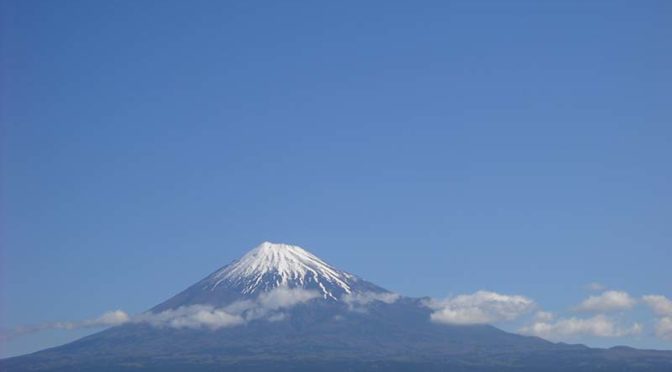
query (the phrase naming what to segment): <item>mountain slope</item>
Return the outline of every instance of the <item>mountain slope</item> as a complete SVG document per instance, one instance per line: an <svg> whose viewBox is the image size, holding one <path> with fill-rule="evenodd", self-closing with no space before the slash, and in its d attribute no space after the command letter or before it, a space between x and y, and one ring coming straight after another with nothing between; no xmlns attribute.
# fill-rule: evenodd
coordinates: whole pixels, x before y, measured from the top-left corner
<svg viewBox="0 0 672 372"><path fill-rule="evenodd" d="M206 279L206 289L214 290L222 284L238 288L242 294L251 294L261 291L266 291L280 286L297 287L305 287L312 286L319 289L324 298L336 299L339 295L352 292L353 282L357 279L352 275L335 269L317 257L297 246L265 242L246 254L239 260L219 270Z"/></svg>
<svg viewBox="0 0 672 372"><path fill-rule="evenodd" d="M318 292L324 300L337 301L347 295L367 293L388 293L390 292L349 273L336 269L304 249L292 245L264 242L234 262L217 270L191 287L153 308L154 313L193 304L207 304L215 306L224 306L238 300L255 298L260 294L279 288L302 289Z"/></svg>
<svg viewBox="0 0 672 372"><path fill-rule="evenodd" d="M423 305L423 299L402 297L333 267L299 247L265 242L231 264L222 268L170 299L138 317L138 321L111 328L63 346L3 361L0 365L2 371L116 371L120 370L147 371L301 371L367 371L376 370L395 371L438 370L481 371L672 371L672 353L618 348L611 350L593 349L578 345L555 344L538 338L511 334L490 326L446 326L429 322L431 310Z"/></svg>

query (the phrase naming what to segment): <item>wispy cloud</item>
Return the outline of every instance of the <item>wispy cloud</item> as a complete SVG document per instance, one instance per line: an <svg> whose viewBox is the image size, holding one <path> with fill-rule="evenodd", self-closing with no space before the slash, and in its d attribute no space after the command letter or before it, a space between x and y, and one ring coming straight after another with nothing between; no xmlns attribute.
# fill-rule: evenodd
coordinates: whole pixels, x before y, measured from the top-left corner
<svg viewBox="0 0 672 372"><path fill-rule="evenodd" d="M190 305L168 310L158 313L144 313L136 316L129 320L129 322L136 323L145 323L157 327L188 328L203 328L216 329L243 324L245 320L241 315L230 313L223 309L215 308L208 305Z"/></svg>
<svg viewBox="0 0 672 372"><path fill-rule="evenodd" d="M17 327L3 332L2 338L8 339L27 334L49 330L62 329L73 330L71 329L97 328L121 325L128 323L142 323L157 327L217 329L241 325L252 320L261 319L271 321L277 321L285 319L286 315L281 311L320 297L319 292L300 289L293 289L281 287L268 292L264 293L254 300L237 301L225 307L218 308L210 305L195 305L185 306L156 313L148 312L132 316L121 310L106 312L98 318L74 322L53 322L34 325Z"/></svg>
<svg viewBox="0 0 672 372"><path fill-rule="evenodd" d="M269 292L265 292L261 294L254 300L250 300L238 301L225 307L223 310L231 314L241 316L246 321L271 317L275 315L274 320L279 319L275 313L279 310L289 308L309 301L320 297L320 293L316 291L294 288L279 287Z"/></svg>
<svg viewBox="0 0 672 372"><path fill-rule="evenodd" d="M563 318L553 321L552 319L542 320L537 320L533 323L518 330L524 334L533 335L553 340L561 340L570 339L579 336L610 337L618 337L637 334L641 333L642 327L639 323L635 323L629 326L623 326L618 324L612 319L602 314L599 314L589 318L579 318L575 317L567 318Z"/></svg>
<svg viewBox="0 0 672 372"><path fill-rule="evenodd" d="M612 317L608 317L605 313L630 310L637 304L637 300L626 292L621 291L609 290L596 295L591 295L574 308L575 311L597 313L589 317L557 317L553 314L545 312L538 312L532 323L519 329L519 333L533 335L556 341L576 339L583 336L598 337L618 337L634 335L642 332L642 324L634 323L627 325L622 324ZM592 289L602 288L596 283L592 283Z"/></svg>
<svg viewBox="0 0 672 372"><path fill-rule="evenodd" d="M655 326L655 332L656 336L662 339L672 341L672 317L662 317L657 320Z"/></svg>
<svg viewBox="0 0 672 372"><path fill-rule="evenodd" d="M620 291L612 291L606 291L598 295L590 296L575 308L577 309L575 310L587 312L602 312L619 311L631 309L637 303L636 299L631 296L626 292Z"/></svg>
<svg viewBox="0 0 672 372"><path fill-rule="evenodd" d="M655 332L656 336L662 339L672 341L672 300L662 295L646 295L641 298L659 318L655 322Z"/></svg>
<svg viewBox="0 0 672 372"><path fill-rule="evenodd" d="M508 320L512 320L532 310L535 306L534 301L526 297L517 295L507 295L486 291L479 291L472 294L458 296L440 300L433 299L425 301L425 305L434 311L431 315L431 320L438 323L462 325L479 324L485 324Z"/></svg>
<svg viewBox="0 0 672 372"><path fill-rule="evenodd" d="M316 298L320 297L320 293L316 291L301 289L292 289L284 287L280 287L268 292L264 292L257 298L257 302L260 307L271 310L282 308L292 307L298 304L306 302Z"/></svg>
<svg viewBox="0 0 672 372"><path fill-rule="evenodd" d="M96 328L120 325L129 321L131 318L127 313L121 310L116 310L107 312L96 318L79 321L68 321L43 323L34 325L20 326L1 332L0 337L5 339L9 339L28 334L51 330L70 330L77 329Z"/></svg>
<svg viewBox="0 0 672 372"><path fill-rule="evenodd" d="M107 312L96 318L79 321L54 322L18 327L0 333L0 338L6 339L37 332L58 329L66 330L115 326L129 323L146 324L156 327L163 327L217 330L221 328L239 326L254 320L263 320L271 322L282 321L288 318L287 310L295 306L321 297L317 291L280 287L253 299L235 302L223 307L216 307L208 305L191 305L156 313L148 312L132 316L121 310ZM550 312L539 310L529 317L531 323L519 329L520 333L534 335L552 340L569 340L584 337L622 337L642 333L641 323L624 323L608 314L609 312L630 310L639 302L646 304L656 316L654 330L657 337L672 341L672 300L662 295L643 295L640 301L623 291L606 291L598 295L590 296L573 310L595 312L596 315L586 317L560 316ZM465 294L443 299L431 299L424 301L423 305L431 309L430 320L435 323L459 325L489 324L518 319L538 307L532 299L519 295L510 295L481 290L471 294ZM401 297L396 293L364 292L342 296L342 301L353 311L365 311L372 302L394 303Z"/></svg>
<svg viewBox="0 0 672 372"><path fill-rule="evenodd" d="M281 311L312 300L321 296L317 291L280 287L268 292L263 293L254 300L237 301L224 307L218 308L207 305L196 305L186 306L157 313L142 313L128 321L136 323L147 323L159 327L190 328L202 328L215 329L240 325L253 320L260 319L272 321L278 321L283 319L287 316Z"/></svg>
<svg viewBox="0 0 672 372"><path fill-rule="evenodd" d="M547 322L552 320L556 317L553 313L546 311L537 311L534 317L535 321L543 322Z"/></svg>
<svg viewBox="0 0 672 372"><path fill-rule="evenodd" d="M672 301L666 297L662 295L646 295L641 298L657 315L668 316L672 316Z"/></svg>
<svg viewBox="0 0 672 372"><path fill-rule="evenodd" d="M366 306L373 302L377 301L382 302L387 304L391 304L397 301L400 297L400 295L395 293L387 292L379 293L381 292L362 292L364 293L347 294L341 298L348 306L350 310L357 311L366 311Z"/></svg>

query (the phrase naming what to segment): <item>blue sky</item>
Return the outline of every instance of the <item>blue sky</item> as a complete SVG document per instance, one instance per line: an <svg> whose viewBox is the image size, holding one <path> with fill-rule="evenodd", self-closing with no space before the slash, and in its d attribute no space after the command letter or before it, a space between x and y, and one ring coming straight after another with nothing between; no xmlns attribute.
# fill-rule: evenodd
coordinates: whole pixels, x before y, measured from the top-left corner
<svg viewBox="0 0 672 372"><path fill-rule="evenodd" d="M177 2L6 1L2 2L2 252L2 324L5 328L56 321L90 319L115 308L138 314L240 256L264 240L299 244L334 265L404 295L444 297L484 290L526 296L561 318L587 317L574 309L592 293L585 287L592 282L627 293L639 302L630 310L607 314L623 324L642 323L642 333L619 337L578 336L571 340L597 346L626 345L672 349L672 343L654 335L656 316L638 299L650 293L672 298L672 166L672 48L672 4L666 1L462 2ZM93 330L40 332L7 342L1 355L15 355L66 342ZM530 319L499 325L513 331Z"/></svg>

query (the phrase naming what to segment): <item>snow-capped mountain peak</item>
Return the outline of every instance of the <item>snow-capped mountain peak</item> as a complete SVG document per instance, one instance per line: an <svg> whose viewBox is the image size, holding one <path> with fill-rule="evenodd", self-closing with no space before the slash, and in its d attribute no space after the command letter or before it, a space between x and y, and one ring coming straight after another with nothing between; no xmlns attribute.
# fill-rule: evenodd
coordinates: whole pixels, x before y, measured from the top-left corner
<svg viewBox="0 0 672 372"><path fill-rule="evenodd" d="M336 299L339 295L352 293L352 283L358 281L356 277L333 267L314 255L300 247L292 245L265 242L250 251L238 260L214 273L209 279L209 286L212 291L224 283L238 287L242 293L249 294L282 286L306 288L312 288L320 291L323 297Z"/></svg>

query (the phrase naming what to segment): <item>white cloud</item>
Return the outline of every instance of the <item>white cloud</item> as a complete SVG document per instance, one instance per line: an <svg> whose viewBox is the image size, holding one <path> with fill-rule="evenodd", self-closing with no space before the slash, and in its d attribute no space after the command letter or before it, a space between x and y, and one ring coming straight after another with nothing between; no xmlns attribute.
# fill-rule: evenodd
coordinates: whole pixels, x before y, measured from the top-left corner
<svg viewBox="0 0 672 372"><path fill-rule="evenodd" d="M28 334L51 330L67 330L91 328L95 328L120 325L127 322L130 320L130 316L122 310L116 310L107 312L96 318L79 321L53 322L24 326L19 326L9 330L4 331L0 338L8 339Z"/></svg>
<svg viewBox="0 0 672 372"><path fill-rule="evenodd" d="M662 339L672 341L672 300L662 295L647 295L642 297L642 299L651 309L654 313L660 316L655 323L655 332L656 336Z"/></svg>
<svg viewBox="0 0 672 372"><path fill-rule="evenodd" d="M381 293L377 292L361 292L363 293L348 294L344 295L342 299L348 306L350 310L359 311L366 311L365 306L375 301L379 301L387 304L391 304L395 302L400 298L399 294L388 292Z"/></svg>
<svg viewBox="0 0 672 372"><path fill-rule="evenodd" d="M145 313L138 315L131 320L134 323L145 323L157 327L190 328L203 328L216 329L243 324L245 321L242 316L230 313L222 309L215 308L209 305L190 305L168 310L158 313Z"/></svg>
<svg viewBox="0 0 672 372"><path fill-rule="evenodd" d="M255 299L238 301L221 308L216 308L209 305L195 305L185 306L175 309L171 309L158 313L143 313L130 320L135 323L145 323L159 327L190 328L202 328L215 329L240 325L252 320L261 319L272 321L278 321L286 318L286 314L277 310L286 309L319 297L319 292L300 289L295 289L280 287L268 292L263 293Z"/></svg>
<svg viewBox="0 0 672 372"><path fill-rule="evenodd" d="M486 324L500 321L516 319L523 314L529 312L535 307L535 303L530 299L523 296L513 295L505 295L487 291L479 291L475 293L467 295L461 295L451 298L440 300L431 299L425 302L425 305L435 311L430 316L432 321L440 323L461 325L478 324Z"/></svg>
<svg viewBox="0 0 672 372"><path fill-rule="evenodd" d="M612 337L618 337L637 334L641 333L642 328L639 323L635 323L628 327L623 327L619 325L612 319L602 314L588 318L578 318L574 317L559 319L555 322L551 321L536 321L531 325L521 328L519 331L524 334L533 335L553 340L557 340L570 339L579 336Z"/></svg>
<svg viewBox="0 0 672 372"><path fill-rule="evenodd" d="M362 292L364 293L347 294L343 297L343 301L347 303L353 303L365 305L370 303L374 301L380 301L389 304L396 302L400 297L398 294L389 292L380 293L376 292Z"/></svg>
<svg viewBox="0 0 672 372"><path fill-rule="evenodd" d="M667 340L672 341L672 317L662 317L656 321L655 329L655 333L657 337Z"/></svg>
<svg viewBox="0 0 672 372"><path fill-rule="evenodd" d="M97 318L75 322L57 322L18 327L3 333L2 339L11 338L26 334L55 329L71 329L94 328L121 325L127 323L143 323L158 327L189 328L199 328L216 329L240 325L255 319L264 319L270 321L279 321L285 319L286 315L278 310L286 309L319 297L319 292L300 289L293 289L281 287L261 295L255 300L238 301L222 308L217 308L210 305L195 305L185 306L156 313L148 312L132 316L120 310L107 312Z"/></svg>
<svg viewBox="0 0 672 372"><path fill-rule="evenodd" d="M270 322L275 322L284 320L287 318L287 314L285 313L276 313L265 319Z"/></svg>
<svg viewBox="0 0 672 372"><path fill-rule="evenodd" d="M627 293L622 291L615 291L606 291L599 295L589 297L576 307L577 311L596 312L603 312L623 310L631 309L636 304L636 300Z"/></svg>
<svg viewBox="0 0 672 372"><path fill-rule="evenodd" d="M672 301L666 297L661 295L647 295L642 297L643 300L656 314L664 316L669 315L667 316L672 316Z"/></svg>
<svg viewBox="0 0 672 372"><path fill-rule="evenodd" d="M284 287L280 287L268 292L263 293L256 299L259 305L264 308L272 310L283 308L291 307L301 303L306 302L315 298L320 297L320 294L316 291L301 289L292 289Z"/></svg>
<svg viewBox="0 0 672 372"><path fill-rule="evenodd" d="M125 312L121 310L113 310L105 313L98 318L92 321L85 321L83 322L85 326L110 326L119 325L127 322L130 320L130 316Z"/></svg>
<svg viewBox="0 0 672 372"><path fill-rule="evenodd" d="M537 311L534 317L535 321L543 322L547 322L553 320L555 316L553 313L545 311Z"/></svg>
<svg viewBox="0 0 672 372"><path fill-rule="evenodd" d="M261 294L254 300L246 300L236 302L226 307L225 310L232 313L241 315L248 321L256 319L267 318L274 315L277 310L292 307L301 303L307 302L321 296L317 291L308 290L296 288L279 287L269 292L265 292Z"/></svg>

